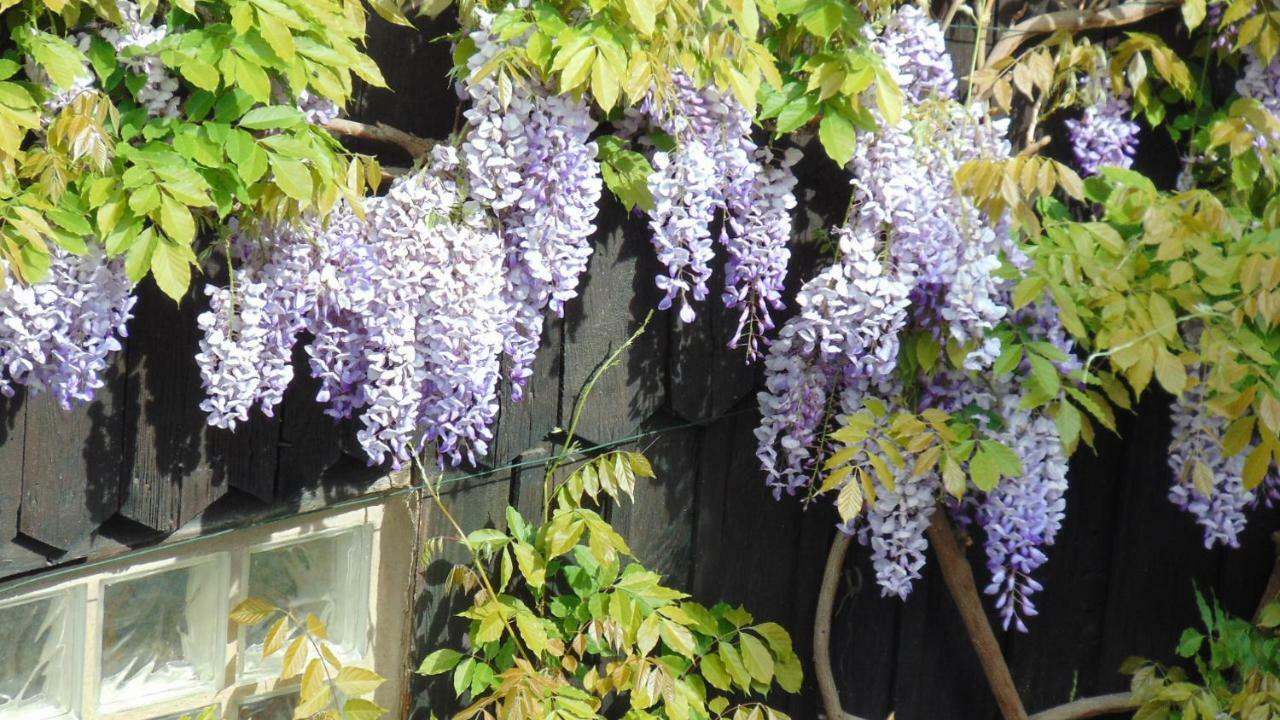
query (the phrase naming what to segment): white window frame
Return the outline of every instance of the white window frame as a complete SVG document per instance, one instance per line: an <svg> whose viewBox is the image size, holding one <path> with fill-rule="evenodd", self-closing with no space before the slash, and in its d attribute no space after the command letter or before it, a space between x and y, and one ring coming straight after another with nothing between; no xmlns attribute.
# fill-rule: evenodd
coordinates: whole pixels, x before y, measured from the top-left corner
<svg viewBox="0 0 1280 720"><path fill-rule="evenodd" d="M240 704L296 690L300 677L281 682L276 676L244 677L245 629L229 621L229 610L247 597L251 553L354 531L368 559L367 577L361 577L357 594L365 600L357 614L357 628L365 628L360 656L339 658L373 669L387 679L373 699L396 716L400 710L409 625L407 603L411 595L415 566L416 506L411 493L400 491L358 501L355 506L305 514L265 524L131 553L69 572L59 572L53 580L0 585L0 606L21 603L70 591L83 595L79 632L72 631L77 646L68 649L82 657L83 681L71 701L80 707L51 720L146 720L184 713L198 714L201 709L216 704L220 720L236 720ZM227 622L218 625L213 688L163 697L134 707L99 706L104 591L107 584L198 565L210 561L217 563L224 594L216 603Z"/></svg>

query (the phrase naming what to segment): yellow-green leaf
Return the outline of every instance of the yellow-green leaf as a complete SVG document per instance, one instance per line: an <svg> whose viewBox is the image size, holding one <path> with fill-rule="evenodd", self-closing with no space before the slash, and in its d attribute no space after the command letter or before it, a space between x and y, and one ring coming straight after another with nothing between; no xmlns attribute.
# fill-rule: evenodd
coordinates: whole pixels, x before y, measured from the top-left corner
<svg viewBox="0 0 1280 720"><path fill-rule="evenodd" d="M234 622L245 625L255 625L265 620L278 610L275 605L262 598L250 597L238 604L231 612L230 617Z"/></svg>

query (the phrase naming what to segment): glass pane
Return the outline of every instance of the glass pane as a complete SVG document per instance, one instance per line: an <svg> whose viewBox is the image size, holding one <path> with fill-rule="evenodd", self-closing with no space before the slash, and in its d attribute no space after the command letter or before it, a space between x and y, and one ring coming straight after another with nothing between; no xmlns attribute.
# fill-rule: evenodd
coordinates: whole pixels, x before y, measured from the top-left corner
<svg viewBox="0 0 1280 720"><path fill-rule="evenodd" d="M252 553L250 563L249 596L266 598L278 607L287 608L300 622L308 614L314 614L326 625L329 642L340 655L357 656L364 652L364 618L369 570L368 551L361 528L346 532ZM262 645L272 623L266 622L246 629L245 669L251 673L278 672L281 660L278 652L264 663L261 657Z"/></svg>
<svg viewBox="0 0 1280 720"><path fill-rule="evenodd" d="M101 673L101 705L113 707L134 705L211 688L222 654L222 635L227 624L225 601L228 592L220 562L208 561L200 564L109 584L104 588Z"/></svg>
<svg viewBox="0 0 1280 720"><path fill-rule="evenodd" d="M78 592L64 592L59 594L0 607L0 720L38 720L57 716L70 711L77 705L77 689L80 684L81 619L83 615L83 596Z"/></svg>
<svg viewBox="0 0 1280 720"><path fill-rule="evenodd" d="M296 694L288 694L248 700L241 706L239 716L240 720L293 720L294 711L298 699Z"/></svg>
<svg viewBox="0 0 1280 720"><path fill-rule="evenodd" d="M208 717L217 718L216 712L216 706L208 706L194 709L179 713L176 713L151 719L155 720L198 720L202 717ZM215 714L206 714L207 711Z"/></svg>

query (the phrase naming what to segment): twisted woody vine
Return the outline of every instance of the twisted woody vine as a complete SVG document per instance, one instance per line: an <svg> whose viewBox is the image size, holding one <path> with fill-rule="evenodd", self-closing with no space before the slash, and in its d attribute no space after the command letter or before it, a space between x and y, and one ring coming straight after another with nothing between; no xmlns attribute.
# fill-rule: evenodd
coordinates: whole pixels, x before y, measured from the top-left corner
<svg viewBox="0 0 1280 720"><path fill-rule="evenodd" d="M354 421L370 463L410 468L429 452L442 465L472 464L487 452L503 386L523 398L547 317L575 304L602 202L618 202L647 222L663 310L688 323L717 301L738 318L730 346L763 371L756 456L774 495L833 501L841 517L833 558L854 539L869 550L882 593L905 599L920 576L929 543L954 543L954 526L982 541L988 565L982 588L1006 628L1033 632L1039 569L1064 521L1068 458L1158 386L1174 398L1168 499L1200 526L1206 547L1235 547L1253 509L1280 501L1280 13L1271 0L1163 0L1055 9L1000 29L989 0L921 5L883 0L434 0L0 0L6 35L0 46L0 393L49 392L66 408L91 401L126 337L137 285L147 278L178 303L197 285L207 300L197 356L209 425L231 429L280 405L300 342L327 414ZM469 616L492 645L469 661L490 670L454 682L476 699L471 715L517 717L512 693L556 693L560 717L597 717L603 691L643 695L626 717L781 717L765 705L708 703L708 685L732 694L796 686L789 638L775 625L754 625L745 611L696 606L619 560L630 552L582 497L618 493L647 462L572 456L579 490L536 525L513 517L509 534L466 541L477 563L458 584L481 598ZM386 84L364 47L369 12L411 27L407 14L457 13L451 74L464 108L454 134L430 140L344 118L356 82ZM587 577L626 612L666 608L661 626L629 628L607 642L634 650L640 676L591 677L575 638L603 619L549 602L553 574ZM845 170L852 194L817 270L788 289L799 159L819 154ZM1171 186L1132 169L1144 139L1160 134L1179 149L1181 172ZM417 159L410 170L389 169L341 144L348 136L398 143ZM958 20L978 29L969 66L955 67L943 37ZM1026 714L1000 687L1001 659L987 667L1007 718ZM1145 32L1148 17L1179 16L1173 34ZM445 653L428 669L455 669L467 661ZM819 679L830 714L833 693L819 658ZM1056 132L1070 153L1045 154ZM505 561L499 589L485 573Z"/></svg>

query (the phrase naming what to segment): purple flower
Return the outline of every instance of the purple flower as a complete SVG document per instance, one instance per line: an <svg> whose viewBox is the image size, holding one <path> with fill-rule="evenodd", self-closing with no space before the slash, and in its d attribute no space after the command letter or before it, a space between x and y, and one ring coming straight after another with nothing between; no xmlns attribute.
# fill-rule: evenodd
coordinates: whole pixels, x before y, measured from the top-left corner
<svg viewBox="0 0 1280 720"><path fill-rule="evenodd" d="M1097 174L1102 166L1131 167L1137 150L1139 127L1131 118L1132 108L1127 96L1114 96L1106 75L1101 74L1094 93L1096 100L1085 108L1081 119L1069 119L1065 121L1074 157L1082 171L1088 175Z"/></svg>
<svg viewBox="0 0 1280 720"><path fill-rule="evenodd" d="M57 245L50 244L50 268L45 278L28 286L10 279L0 293L0 394L13 397L16 385L25 385L34 392L49 390L65 410L92 400L96 391L104 385L103 378L111 353L121 350L120 338L127 337L127 324L136 300L122 258L108 259L100 247L90 245L84 255L74 255Z"/></svg>

